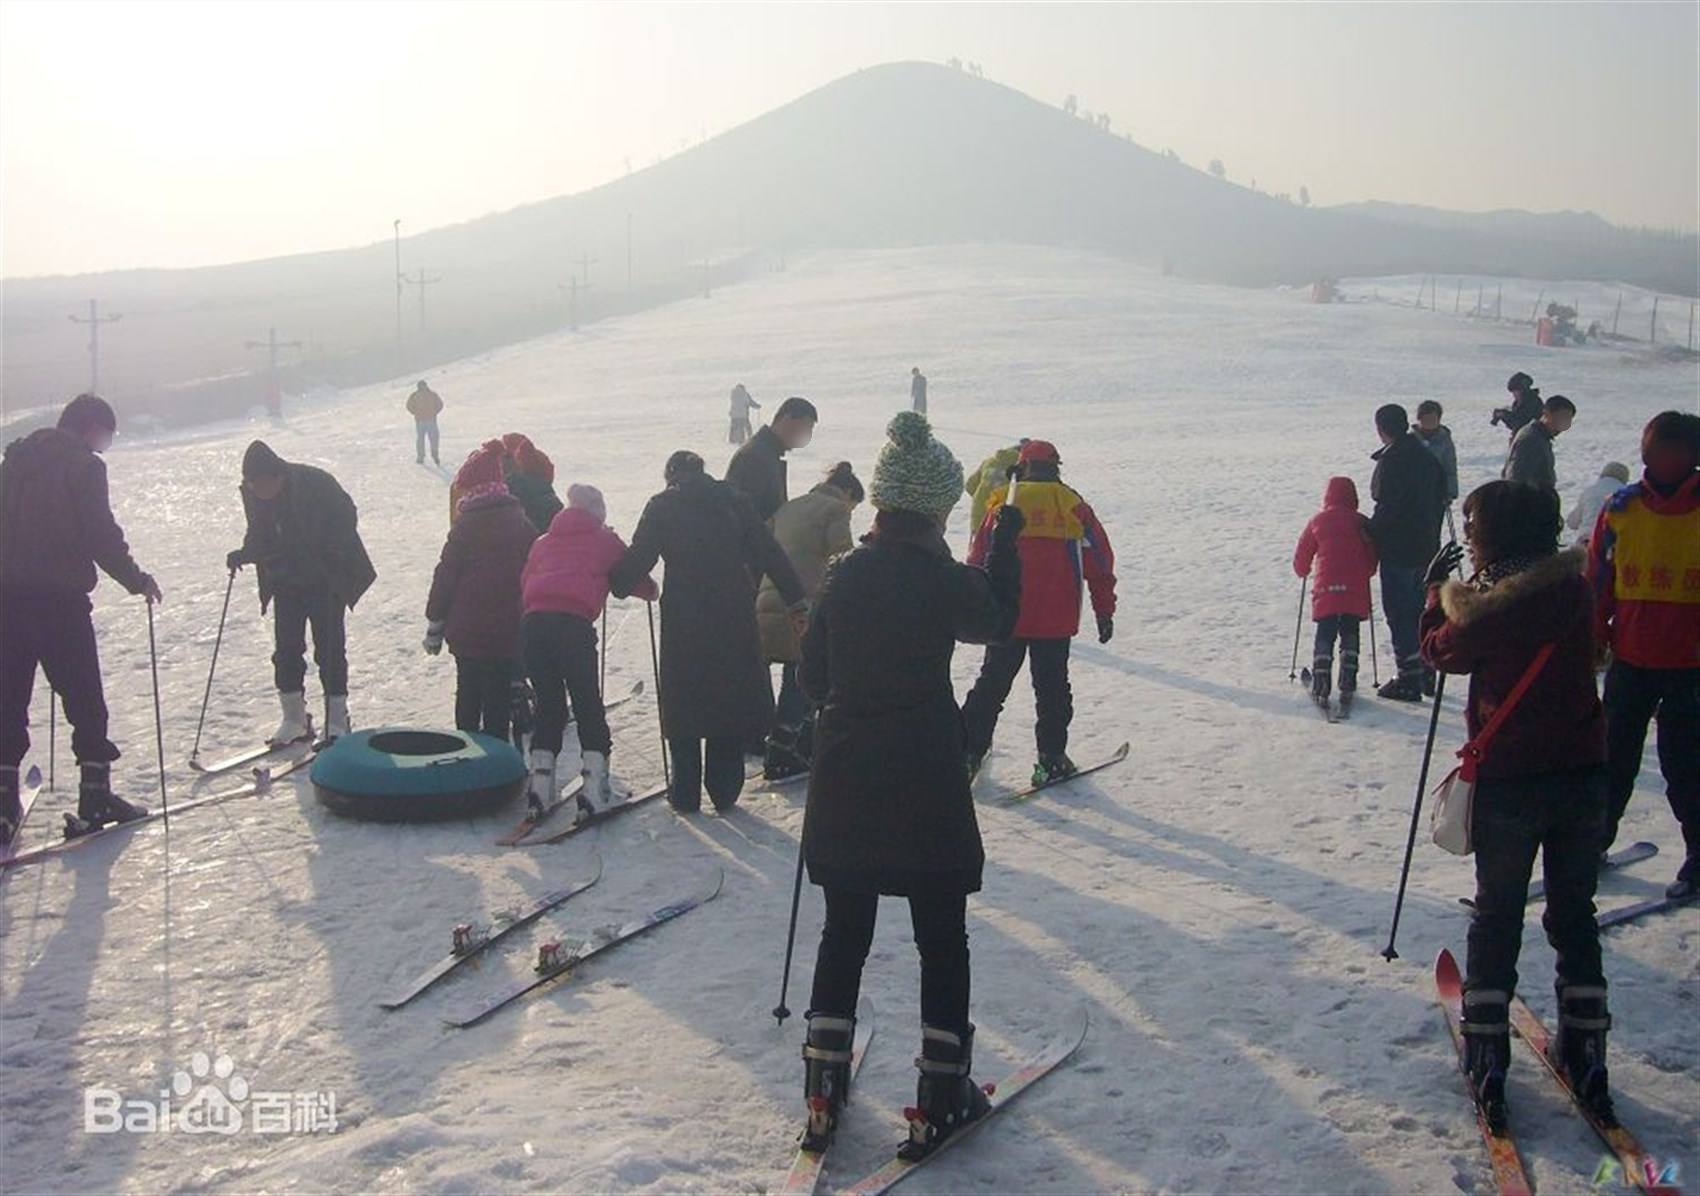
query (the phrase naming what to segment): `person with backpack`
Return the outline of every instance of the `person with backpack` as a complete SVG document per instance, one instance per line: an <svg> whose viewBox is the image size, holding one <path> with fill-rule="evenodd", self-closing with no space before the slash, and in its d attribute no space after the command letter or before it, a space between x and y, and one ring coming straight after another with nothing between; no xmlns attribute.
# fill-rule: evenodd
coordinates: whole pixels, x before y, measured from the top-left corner
<svg viewBox="0 0 1700 1196"><path fill-rule="evenodd" d="M1418 637L1418 623L1423 605L1423 575L1426 565L1440 546L1440 531L1446 505L1446 480L1442 466L1409 428L1408 415L1401 405L1389 403L1378 408L1373 419L1382 446L1373 456L1371 531L1378 557L1384 610L1399 673L1377 691L1380 698L1417 703L1434 690L1432 674L1425 669Z"/></svg>
<svg viewBox="0 0 1700 1196"><path fill-rule="evenodd" d="M1311 680L1313 699L1326 710L1329 702L1335 640L1340 646L1339 693L1341 710L1348 710L1356 691L1360 646L1360 625L1370 612L1370 580L1378 564L1368 518L1359 513L1356 486L1349 477L1339 476L1328 479L1322 510L1309 520L1294 551L1293 568L1298 576L1314 578L1310 591L1315 634Z"/></svg>

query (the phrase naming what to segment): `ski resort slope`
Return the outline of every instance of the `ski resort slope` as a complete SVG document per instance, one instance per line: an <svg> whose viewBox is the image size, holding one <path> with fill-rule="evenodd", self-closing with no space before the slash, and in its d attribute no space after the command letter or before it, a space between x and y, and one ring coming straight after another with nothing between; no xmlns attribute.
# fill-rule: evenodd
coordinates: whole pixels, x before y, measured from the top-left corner
<svg viewBox="0 0 1700 1196"><path fill-rule="evenodd" d="M910 366L922 366L938 432L968 466L1021 435L1049 438L1116 544L1121 607L1113 643L1076 642L1072 755L1085 764L1132 740L1127 763L1015 807L995 800L1032 767L1032 693L1019 680L979 787L987 883L969 905L981 1078L999 1076L1084 1004L1092 1026L1081 1052L977 1138L910 1181L911 1192L1487 1192L1492 1181L1429 981L1437 949L1463 950L1472 865L1420 841L1395 963L1382 960L1427 711L1364 698L1350 723L1327 726L1288 676L1298 593L1291 548L1333 473L1353 476L1367 500L1376 405L1440 398L1457 441L1464 490L1496 475L1506 441L1487 419L1514 369L1577 401L1580 417L1555 448L1566 504L1608 459L1636 462L1639 428L1654 411L1700 402L1696 367L1598 350L1536 350L1527 331L1376 304L1313 306L1297 295L1182 284L1086 254L1004 247L824 255L740 288L488 354L433 373L450 464L486 436L521 429L555 458L558 482L600 485L615 527L628 535L671 450L690 446L724 467L727 391L742 380L768 411L788 393L808 395L823 413L813 444L790 460L793 496L841 457L869 476L887 418L907 403ZM551 849L495 847L513 817L431 826L362 825L327 814L301 779L267 795L203 809L5 876L0 886L0 1158L9 1192L764 1192L788 1166L801 1113L799 1045L822 903L805 887L786 1026L773 1021L804 795L751 792L730 816L680 819L658 802ZM221 426L172 440L120 444L108 455L114 503L139 558L165 588L158 619L168 785L175 801L197 791L187 766L225 588L223 553L240 541L239 460L249 438L334 472L354 496L380 580L349 620L355 725L450 723L454 666L420 651L425 593L447 524L447 472L413 464L406 379L291 407L285 425ZM1700 1172L1700 908L1609 932L1617 1105L1651 1153ZM905 908L887 901L864 983L880 1025L824 1183L845 1186L888 1158L914 1090L918 976ZM336 1133L85 1133L85 1088L156 1102L181 1071L188 1092L335 1094ZM95 596L123 792L156 803L145 609L106 581ZM265 625L248 572L237 578L201 750L216 757L249 745L276 721ZM724 868L721 896L466 1031L441 1021L528 970L539 941L578 938L681 897ZM1542 1193L1589 1192L1601 1150L1521 1047L1510 1089L1530 1176ZM591 872L600 851L603 880L397 1013L375 1004L448 950L452 925L526 903ZM1656 894L1682 856L1650 751L1623 833L1662 852L1602 882L1602 908ZM615 773L641 787L662 775L652 694L613 712ZM611 608L610 689L650 675L645 615L636 603ZM1522 991L1551 1018L1551 964L1534 908L1527 933ZM26 846L44 841L73 800L62 726L58 782L25 827ZM1447 757L1463 740L1460 684L1447 694L1437 752ZM38 692L34 759L46 764L46 702ZM962 649L955 670L965 692L979 655Z"/></svg>

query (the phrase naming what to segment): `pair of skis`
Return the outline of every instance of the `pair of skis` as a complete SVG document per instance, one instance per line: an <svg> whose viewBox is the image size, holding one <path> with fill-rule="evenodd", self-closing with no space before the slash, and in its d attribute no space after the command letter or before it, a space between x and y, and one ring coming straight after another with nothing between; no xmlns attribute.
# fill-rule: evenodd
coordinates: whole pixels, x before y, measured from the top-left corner
<svg viewBox="0 0 1700 1196"><path fill-rule="evenodd" d="M562 796L548 806L541 816L527 815L515 829L497 841L499 845L529 847L556 844L665 794L668 787L664 782L639 793L626 793L620 800L600 811L579 817L567 827L556 832L539 835L536 831L568 804L575 802L583 778L576 778L562 791Z"/></svg>
<svg viewBox="0 0 1700 1196"><path fill-rule="evenodd" d="M1649 1196L1680 1196L1680 1188L1661 1179L1655 1163L1628 1129L1615 1120L1607 1121L1576 1099L1566 1077L1547 1054L1551 1035L1537 1014L1519 997L1513 996L1509 1007L1513 1029L1537 1057L1544 1069L1617 1159L1625 1177ZM1532 1190L1510 1130L1497 1134L1491 1129L1480 1106L1476 1104L1477 1122L1489 1155L1495 1183L1501 1196L1530 1196ZM1449 950L1442 949L1434 964L1435 987L1456 1052L1459 1069L1475 1105L1465 1062L1462 1022L1462 978L1456 961Z"/></svg>
<svg viewBox="0 0 1700 1196"><path fill-rule="evenodd" d="M1599 872L1614 870L1655 857L1659 849L1655 843L1639 841L1601 858L1599 865ZM1530 884L1526 902L1532 903L1544 897L1546 885L1543 879ZM1476 908L1473 897L1461 897L1459 903L1470 909Z"/></svg>
<svg viewBox="0 0 1700 1196"><path fill-rule="evenodd" d="M1356 690L1341 690L1338 703L1333 702L1330 697L1311 693L1311 700L1327 723L1331 724L1350 719ZM1300 682L1308 688L1312 685L1313 672L1308 667L1300 670L1298 677Z"/></svg>
<svg viewBox="0 0 1700 1196"><path fill-rule="evenodd" d="M1108 757L1081 767L1072 773L1030 785L1025 788L1001 795L1000 800L1007 804L1014 804L1028 800L1049 789L1063 785L1112 767L1125 761L1130 753L1130 743L1125 741Z"/></svg>
<svg viewBox="0 0 1700 1196"><path fill-rule="evenodd" d="M927 1154L915 1161L896 1157L842 1191L849 1196L876 1196L889 1190L974 1133L997 1113L1072 1056L1082 1043L1089 1027L1088 1011L1082 1006L1062 1031L1001 1081L986 1086L991 1108L979 1119L953 1133ZM799 1149L780 1192L785 1196L813 1196L823 1172L827 1152ZM852 1078L858 1070L873 1034L871 1011L868 1018L859 1019L851 1063Z"/></svg>
<svg viewBox="0 0 1700 1196"><path fill-rule="evenodd" d="M1602 930L1634 920L1645 915L1663 912L1700 901L1700 892L1682 897L1655 897L1603 912L1597 916L1598 927ZM1614 870L1655 857L1658 853L1658 845L1645 841L1639 841L1606 856L1600 862L1600 872ZM1528 899L1531 903L1545 895L1545 881L1537 881L1529 887ZM1473 910L1475 906L1473 898L1459 898L1460 904Z"/></svg>

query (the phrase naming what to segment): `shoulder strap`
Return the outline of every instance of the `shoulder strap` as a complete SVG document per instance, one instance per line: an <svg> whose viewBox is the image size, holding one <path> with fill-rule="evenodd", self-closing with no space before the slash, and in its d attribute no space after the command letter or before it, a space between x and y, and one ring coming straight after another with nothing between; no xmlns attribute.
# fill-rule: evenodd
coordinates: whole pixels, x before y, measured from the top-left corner
<svg viewBox="0 0 1700 1196"><path fill-rule="evenodd" d="M1549 642L1541 647L1514 687L1497 709L1492 717L1461 752L1479 761L1483 753L1502 725L1522 699L1555 650L1556 644Z"/></svg>

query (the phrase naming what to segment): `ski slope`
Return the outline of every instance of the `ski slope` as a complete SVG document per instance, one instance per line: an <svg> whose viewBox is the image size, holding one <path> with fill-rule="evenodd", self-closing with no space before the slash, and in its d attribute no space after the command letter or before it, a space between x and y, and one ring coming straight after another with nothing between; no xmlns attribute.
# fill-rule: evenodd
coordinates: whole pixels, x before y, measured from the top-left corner
<svg viewBox="0 0 1700 1196"><path fill-rule="evenodd" d="M869 476L884 426L921 365L939 434L967 465L1023 434L1051 439L1116 543L1122 604L1114 643L1076 642L1073 755L1084 763L1132 740L1128 763L1016 807L991 800L1031 768L1032 693L1019 681L980 785L987 886L970 904L980 1066L992 1078L1083 1003L1093 1024L1081 1053L965 1149L915 1177L908 1191L1487 1192L1491 1179L1429 982L1436 950L1462 952L1472 865L1420 842L1395 964L1381 960L1427 713L1365 698L1350 724L1327 726L1288 677L1297 591L1290 551L1332 473L1353 475L1367 499L1376 405L1440 398L1457 441L1464 490L1497 474L1505 439L1487 420L1514 369L1577 401L1580 417L1556 448L1566 504L1609 458L1635 463L1640 426L1656 410L1700 403L1697 367L1604 351L1535 350L1523 331L1378 304L1310 305L1301 294L1193 286L1082 253L983 247L820 256L736 289L469 359L429 376L442 396L445 463L490 435L525 430L555 458L558 481L600 485L614 526L628 535L671 450L693 446L724 466L727 390L740 379L763 404L804 393L823 411L815 441L790 463L794 496L842 456ZM787 1026L772 1022L804 795L751 792L731 816L679 819L659 802L549 850L494 847L512 818L432 826L361 825L327 814L301 780L6 875L0 883L0 1163L8 1191L765 1192L783 1177L801 1115L799 1042L822 904L806 886ZM225 585L222 554L240 540L239 460L250 437L335 473L354 496L380 580L349 621L355 724L451 722L453 664L420 651L425 593L446 527L446 474L413 464L407 379L291 406L285 427L223 425L169 440L120 441L108 457L115 505L139 558L165 588L158 620L169 788L178 801L196 792L187 764ZM1617 1104L1649 1150L1700 1170L1700 908L1610 932ZM824 1184L845 1186L889 1157L913 1091L918 977L905 909L888 901L864 983L881 1023ZM84 1133L83 1089L98 1085L155 1102L178 1071L201 1094L195 1052L232 1061L221 1090L336 1094L336 1133ZM724 867L721 897L465 1032L439 1019L529 968L536 942L585 935L682 895ZM156 802L145 610L105 582L95 597L123 791ZM269 635L245 572L230 612L202 753L242 748L274 723ZM1517 1056L1510 1099L1531 1176L1542 1193L1589 1192L1600 1151L1530 1058ZM604 859L602 882L399 1012L375 1003L448 950L451 927L582 878ZM1602 908L1655 894L1673 876L1682 850L1650 755L1623 836L1657 842L1662 854L1603 881ZM642 786L661 776L652 694L613 713L615 772ZM649 675L644 611L614 604L609 686ZM1550 1016L1551 954L1531 916L1522 991ZM62 727L56 794L45 794L24 835L39 843L73 800ZM1461 685L1441 720L1441 752L1462 744ZM37 694L35 758L45 763L46 702ZM965 691L978 655L963 649L955 673Z"/></svg>

